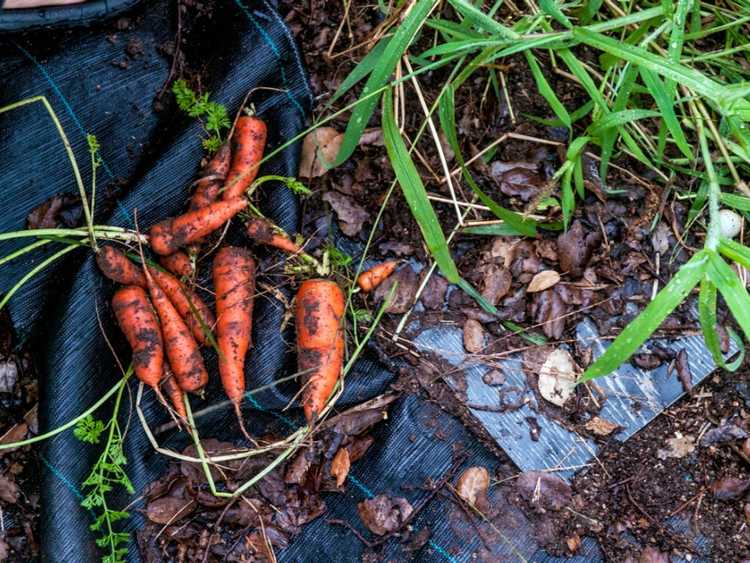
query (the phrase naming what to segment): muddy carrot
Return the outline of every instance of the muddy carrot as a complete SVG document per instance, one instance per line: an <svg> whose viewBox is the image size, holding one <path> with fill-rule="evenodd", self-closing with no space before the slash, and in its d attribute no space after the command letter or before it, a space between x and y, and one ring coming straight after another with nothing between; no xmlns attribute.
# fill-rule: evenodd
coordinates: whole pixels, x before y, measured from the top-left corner
<svg viewBox="0 0 750 563"><path fill-rule="evenodd" d="M168 273L152 267L149 271L154 280L166 295L183 320L198 343L204 345L208 343L206 329L212 329L215 323L215 318L212 311L194 291L188 288L172 275ZM196 312L200 317L198 319Z"/></svg>
<svg viewBox="0 0 750 563"><path fill-rule="evenodd" d="M169 397L175 411L183 421L186 420L187 415L184 401L183 392L180 388L174 376L171 372L168 367L165 367L165 372L162 385L165 396Z"/></svg>
<svg viewBox="0 0 750 563"><path fill-rule="evenodd" d="M220 191L225 179L231 163L231 147L229 143L225 143L208 163L201 172L200 177L195 183L196 189L191 197L189 210L195 210L204 207L214 202L219 199Z"/></svg>
<svg viewBox="0 0 750 563"><path fill-rule="evenodd" d="M299 254L303 249L284 232L265 219L256 217L249 220L246 226L248 236L262 244L274 247L290 254Z"/></svg>
<svg viewBox="0 0 750 563"><path fill-rule="evenodd" d="M262 159L266 141L267 131L265 123L256 116L242 116L237 121L231 142L232 146L232 163L226 181L223 199L230 200L242 196L257 176L260 162Z"/></svg>
<svg viewBox="0 0 750 563"><path fill-rule="evenodd" d="M208 382L208 374L204 365L198 346L189 329L176 309L163 290L154 280L148 268L143 271L146 277L151 300L156 310L161 324L165 351L172 371L180 388L186 392L193 392L202 388Z"/></svg>
<svg viewBox="0 0 750 563"><path fill-rule="evenodd" d="M235 199L218 201L199 209L188 212L180 216L167 219L151 227L149 234L152 249L159 255L170 255L182 247L199 240L218 229L248 205L244 197Z"/></svg>
<svg viewBox="0 0 750 563"><path fill-rule="evenodd" d="M96 261L103 274L110 279L124 285L133 285L146 288L146 281L140 269L121 251L111 246L102 246L96 257Z"/></svg>
<svg viewBox="0 0 750 563"><path fill-rule="evenodd" d="M111 302L118 323L133 351L132 359L134 372L137 378L145 384L153 388L160 397L159 382L163 374L164 344L157 316L143 288L136 286L126 286L116 291Z"/></svg>
<svg viewBox="0 0 750 563"><path fill-rule="evenodd" d="M216 297L216 336L219 349L219 370L223 386L228 397L233 404L242 430L247 435L243 424L240 406L245 390L245 378L244 373L246 352L251 345L252 317L255 288L255 262L247 249L235 247L224 247L217 252L213 265L213 278Z"/></svg>
<svg viewBox="0 0 750 563"><path fill-rule="evenodd" d="M370 269L360 274L357 279L357 284L363 292L367 293L373 290L389 277L394 271L398 265L398 261L387 261L373 267Z"/></svg>
<svg viewBox="0 0 750 563"><path fill-rule="evenodd" d="M342 323L345 305L345 297L340 287L333 281L322 279L312 279L302 283L296 295L296 321L298 364L299 371L307 374L307 382L303 392L302 405L307 420L311 425L321 413L332 393L338 379L341 375L344 356L344 329Z"/></svg>
<svg viewBox="0 0 750 563"><path fill-rule="evenodd" d="M189 256L184 252L178 251L169 255L160 257L159 260L160 265L173 274L180 277L189 278L193 277L194 271L193 264Z"/></svg>

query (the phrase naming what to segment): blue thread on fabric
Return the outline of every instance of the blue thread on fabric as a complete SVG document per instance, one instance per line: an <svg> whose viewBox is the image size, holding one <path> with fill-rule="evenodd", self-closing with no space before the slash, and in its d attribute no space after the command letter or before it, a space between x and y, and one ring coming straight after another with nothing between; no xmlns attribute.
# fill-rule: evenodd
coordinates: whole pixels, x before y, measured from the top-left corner
<svg viewBox="0 0 750 563"><path fill-rule="evenodd" d="M60 480L70 491L72 493L81 501L84 499L84 496L73 483L68 480L62 473L47 460L45 456L41 455L40 454L40 458L44 464L56 478Z"/></svg>
<svg viewBox="0 0 750 563"><path fill-rule="evenodd" d="M429 540L429 545L438 553L446 559L452 563L458 563L458 560L454 557L444 548L438 544L433 540Z"/></svg>
<svg viewBox="0 0 750 563"><path fill-rule="evenodd" d="M281 58L280 52L278 47L272 38L260 24L245 5L239 0L234 0L236 4L256 28L264 40L269 46L277 59L280 60ZM283 66L280 66L280 74L283 82L286 87L285 92L286 95L292 103L302 115L304 118L307 115L301 105L291 93Z"/></svg>
<svg viewBox="0 0 750 563"><path fill-rule="evenodd" d="M70 104L55 81L43 66L35 58L32 54L17 43L14 42L15 46L31 61L40 72L62 103L68 114L84 138L86 138L87 133ZM99 155L102 166L112 180L115 176L100 154Z"/></svg>
<svg viewBox="0 0 750 563"><path fill-rule="evenodd" d="M374 498L375 496L374 492L368 487L358 479L351 474L349 474L348 479L358 488L369 498Z"/></svg>
<svg viewBox="0 0 750 563"><path fill-rule="evenodd" d="M272 410L266 408L261 405L250 393L245 393L248 400L256 409L270 414L280 420L292 429L296 430L298 427L292 420L283 415Z"/></svg>

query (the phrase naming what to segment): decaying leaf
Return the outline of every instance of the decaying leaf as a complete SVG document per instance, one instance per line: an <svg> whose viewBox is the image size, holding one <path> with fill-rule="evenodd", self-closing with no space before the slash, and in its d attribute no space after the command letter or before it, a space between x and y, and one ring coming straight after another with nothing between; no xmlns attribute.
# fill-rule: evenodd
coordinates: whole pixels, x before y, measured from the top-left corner
<svg viewBox="0 0 750 563"><path fill-rule="evenodd" d="M148 503L146 511L146 515L149 520L158 524L168 524L173 523L189 515L194 509L196 504L194 500L170 496L165 496Z"/></svg>
<svg viewBox="0 0 750 563"><path fill-rule="evenodd" d="M406 312L411 308L414 303L419 284L419 277L410 264L407 264L399 269L376 288L373 294L373 298L375 302L379 302L389 295L393 284L398 284L389 306L385 311L389 313L401 314Z"/></svg>
<svg viewBox="0 0 750 563"><path fill-rule="evenodd" d="M77 195L62 193L52 197L32 210L27 217L27 229L63 228L73 228L81 225L83 210L81 204L80 199Z"/></svg>
<svg viewBox="0 0 750 563"><path fill-rule="evenodd" d="M350 469L351 463L349 452L347 448L343 447L338 450L331 463L331 475L336 478L336 486L341 487L345 481Z"/></svg>
<svg viewBox="0 0 750 563"><path fill-rule="evenodd" d="M584 428L596 435L601 436L606 436L617 430L620 426L617 424L603 418L595 416L585 423Z"/></svg>
<svg viewBox="0 0 750 563"><path fill-rule="evenodd" d="M657 449L657 457L662 460L670 457L675 458L682 458L691 453L695 450L695 441L694 437L687 435L683 436L680 432L676 432L674 437L666 440L667 449Z"/></svg>
<svg viewBox="0 0 750 563"><path fill-rule="evenodd" d="M467 319L464 324L463 333L464 348L470 353L480 353L484 348L485 332L480 322L473 319Z"/></svg>
<svg viewBox="0 0 750 563"><path fill-rule="evenodd" d="M748 436L747 432L742 428L733 423L728 422L716 428L710 430L703 435L700 442L702 446L732 442L747 438Z"/></svg>
<svg viewBox="0 0 750 563"><path fill-rule="evenodd" d="M575 221L567 231L558 236L557 243L560 268L574 277L580 276L589 260L594 249L601 239L601 234L597 231L586 234L580 221Z"/></svg>
<svg viewBox="0 0 750 563"><path fill-rule="evenodd" d="M545 509L552 510L559 510L569 505L572 501L572 490L569 484L559 477L551 474L539 471L528 471L521 474L516 481L516 490L520 496L532 505Z"/></svg>
<svg viewBox="0 0 750 563"><path fill-rule="evenodd" d="M397 531L409 517L413 511L412 507L406 499L401 497L390 497L384 494L381 494L374 498L365 500L358 504L358 511L360 518L364 524L369 530L378 535L383 535Z"/></svg>
<svg viewBox="0 0 750 563"><path fill-rule="evenodd" d="M7 503L12 504L16 503L18 499L20 491L18 485L11 479L0 474L0 500Z"/></svg>
<svg viewBox="0 0 750 563"><path fill-rule="evenodd" d="M461 498L470 504L476 506L481 510L481 506L487 504L487 493L490 481L490 475L486 468L479 466L475 466L466 469L459 478L456 485L456 492Z"/></svg>
<svg viewBox="0 0 750 563"><path fill-rule="evenodd" d="M723 477L711 484L709 487L714 496L715 497L721 500L729 500L737 498L744 494L750 487L750 479L743 479L735 477Z"/></svg>
<svg viewBox="0 0 750 563"><path fill-rule="evenodd" d="M340 228L344 234L350 237L354 237L361 231L365 221L369 220L369 214L366 209L359 205L351 197L334 190L326 192L323 196L323 200L329 203L332 207L338 218Z"/></svg>
<svg viewBox="0 0 750 563"><path fill-rule="evenodd" d="M575 364L569 352L559 348L552 351L547 357L539 372L538 385L539 391L543 398L552 403L558 406L563 406L572 393L575 388L577 376L577 372Z"/></svg>
<svg viewBox="0 0 750 563"><path fill-rule="evenodd" d="M531 293L543 291L552 287L560 281L560 274L553 270L543 270L535 275L531 280L527 288L527 292Z"/></svg>
<svg viewBox="0 0 750 563"><path fill-rule="evenodd" d="M558 292L559 287L555 287L535 294L532 303L531 312L536 323L541 325L544 333L548 338L557 339L561 338L565 328L565 324L567 307L564 301Z"/></svg>
<svg viewBox="0 0 750 563"><path fill-rule="evenodd" d="M330 127L319 127L307 135L303 142L300 161L299 176L307 179L321 176L327 172L328 168L324 164L334 162L343 140L343 134Z"/></svg>

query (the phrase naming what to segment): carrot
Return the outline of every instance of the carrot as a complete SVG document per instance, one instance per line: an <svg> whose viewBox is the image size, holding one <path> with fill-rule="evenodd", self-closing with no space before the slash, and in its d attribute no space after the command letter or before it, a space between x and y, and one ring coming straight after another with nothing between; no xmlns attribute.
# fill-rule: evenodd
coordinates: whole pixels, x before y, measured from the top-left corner
<svg viewBox="0 0 750 563"><path fill-rule="evenodd" d="M247 202L243 197L229 200L218 201L199 209L188 212L180 216L167 219L151 227L149 235L152 248L157 254L164 255L172 254L180 248L201 239L219 228L247 206Z"/></svg>
<svg viewBox="0 0 750 563"><path fill-rule="evenodd" d="M192 261L186 253L181 251L178 251L169 255L160 257L159 262L165 269L177 276L180 276L186 278L191 278L194 273L194 269Z"/></svg>
<svg viewBox="0 0 750 563"><path fill-rule="evenodd" d="M227 176L223 200L231 200L242 196L257 176L260 162L263 156L267 134L266 124L256 116L242 116L237 121L232 138L232 163Z"/></svg>
<svg viewBox="0 0 750 563"><path fill-rule="evenodd" d="M363 292L368 293L376 288L392 274L398 265L398 261L386 261L375 266L359 275L357 279L357 284Z"/></svg>
<svg viewBox="0 0 750 563"><path fill-rule="evenodd" d="M166 395L170 398L175 411L182 420L186 420L187 414L183 396L183 392L180 388L174 376L171 372L166 366L162 386Z"/></svg>
<svg viewBox="0 0 750 563"><path fill-rule="evenodd" d="M146 281L140 269L131 261L127 257L123 252L111 246L102 246L96 257L96 261L100 269L105 276L114 281L124 285L132 285L146 288Z"/></svg>
<svg viewBox="0 0 750 563"><path fill-rule="evenodd" d="M274 247L290 254L298 254L303 249L284 232L269 221L261 218L252 218L246 223L246 228L248 236L262 244Z"/></svg>
<svg viewBox="0 0 750 563"><path fill-rule="evenodd" d="M119 325L131 347L133 351L133 367L136 377L145 384L151 387L161 396L158 385L163 373L164 345L157 317L143 288L136 286L126 286L117 290L112 299L112 306Z"/></svg>
<svg viewBox="0 0 750 563"><path fill-rule="evenodd" d="M221 186L225 179L231 163L231 147L229 143L225 143L208 163L201 172L201 176L195 183L196 189L191 198L189 210L195 210L204 207L216 201L219 197Z"/></svg>
<svg viewBox="0 0 750 563"><path fill-rule="evenodd" d="M204 327L212 328L215 323L215 318L211 310L200 297L192 290L188 288L172 275L156 268L150 267L149 272L157 284L166 295L183 320L198 343L205 345L209 342ZM196 317L197 312L200 318Z"/></svg>
<svg viewBox="0 0 750 563"><path fill-rule="evenodd" d="M296 295L296 321L298 360L299 372L308 372L308 382L304 389L302 403L307 422L311 424L316 420L330 397L341 374L344 356L344 331L342 323L345 305L345 297L340 287L333 281L322 279L312 279L302 283Z"/></svg>
<svg viewBox="0 0 750 563"><path fill-rule="evenodd" d="M152 269L146 268L144 272L146 277L151 300L161 322L165 349L169 364L180 388L186 392L196 391L203 387L208 381L208 374L204 365L198 346L189 329L176 309L163 290L154 280L151 274Z"/></svg>
<svg viewBox="0 0 750 563"><path fill-rule="evenodd" d="M217 316L216 333L219 352L219 370L223 386L228 397L234 406L237 417L243 431L247 436L242 419L240 406L245 390L245 380L244 371L246 354L252 342L252 317L255 288L255 262L247 249L235 247L222 247L215 256L213 266L213 277L216 296L216 312Z"/></svg>

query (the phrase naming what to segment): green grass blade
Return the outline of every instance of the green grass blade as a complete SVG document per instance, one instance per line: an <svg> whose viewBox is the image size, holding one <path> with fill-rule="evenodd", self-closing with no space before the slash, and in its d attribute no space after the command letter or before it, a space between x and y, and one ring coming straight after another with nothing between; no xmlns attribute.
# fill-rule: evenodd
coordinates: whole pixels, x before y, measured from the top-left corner
<svg viewBox="0 0 750 563"><path fill-rule="evenodd" d="M613 372L635 352L669 315L688 295L704 275L708 258L706 251L700 251L681 267L672 279L634 320L629 323L604 353L594 363L589 366L581 377L580 382L584 382Z"/></svg>
<svg viewBox="0 0 750 563"><path fill-rule="evenodd" d="M674 111L674 104L673 99L669 96L666 85L662 81L656 74L645 68L641 67L640 72L641 76L651 95L654 99L662 115L662 119L673 138L680 151L688 158L693 158L692 151L683 131L678 119Z"/></svg>
<svg viewBox="0 0 750 563"><path fill-rule="evenodd" d="M582 64L569 49L561 49L557 54L563 60L570 70L573 75L577 78L590 97L595 103L605 114L609 112L609 108L604 98L586 69Z"/></svg>
<svg viewBox="0 0 750 563"><path fill-rule="evenodd" d="M449 3L463 16L479 28L488 32L506 39L512 39L517 40L520 36L517 32L501 24L475 6L465 0L449 0Z"/></svg>
<svg viewBox="0 0 750 563"><path fill-rule="evenodd" d="M482 203L487 206L494 215L506 223L517 232L532 237L536 235L536 226L533 220L525 219L520 215L499 205L478 186L466 167L458 140L455 122L455 90L452 85L448 85L439 101L438 114L441 127L460 167L464 178L469 186L477 195Z"/></svg>
<svg viewBox="0 0 750 563"><path fill-rule="evenodd" d="M567 110L555 93L544 76L535 56L529 51L524 51L524 54L533 76L540 94L543 96L556 116L568 129L572 129L572 124L570 116Z"/></svg>
<svg viewBox="0 0 750 563"><path fill-rule="evenodd" d="M744 353L732 363L727 365L721 352L720 339L716 329L718 323L716 310L717 310L717 288L709 278L705 276L701 281L698 305L699 320L707 349L709 350L716 365L729 371L735 371L739 366L744 357ZM740 338L740 349L744 348Z"/></svg>
<svg viewBox="0 0 750 563"><path fill-rule="evenodd" d="M366 82L361 95L363 97L383 87L393 72L398 61L416 36L435 4L434 0L418 0L402 23L398 27L393 36L388 39L388 44L377 61ZM338 166L349 158L358 145L359 140L371 117L378 102L379 96L370 96L356 106L353 111L347 126L338 154L332 163L324 163L330 167Z"/></svg>
<svg viewBox="0 0 750 563"><path fill-rule="evenodd" d="M721 193L721 201L726 205L735 209L738 209L742 211L750 212L750 198L744 196L733 194L725 193Z"/></svg>
<svg viewBox="0 0 750 563"><path fill-rule="evenodd" d="M431 205L419 174L400 135L393 112L393 100L392 91L388 90L383 98L382 125L385 145L391 163L405 199L422 233L424 241L442 274L451 283L460 284L462 280L451 255L446 239L434 210ZM495 308L485 302L479 305L489 305L489 312L496 312Z"/></svg>
<svg viewBox="0 0 750 563"><path fill-rule="evenodd" d="M564 229L567 231L572 215L575 210L575 195L573 191L571 180L573 168L568 166L562 176L561 183L561 206L563 218Z"/></svg>
<svg viewBox="0 0 750 563"><path fill-rule="evenodd" d="M657 117L661 115L658 111L654 110L640 109L631 109L627 110L617 111L604 116L591 125L590 130L593 135L600 136L609 129L614 129L635 121L643 119Z"/></svg>
<svg viewBox="0 0 750 563"><path fill-rule="evenodd" d="M750 297L744 285L735 272L716 252L710 252L707 264L707 274L710 280L718 289L735 319L742 329L746 338L750 338Z"/></svg>
<svg viewBox="0 0 750 563"><path fill-rule="evenodd" d="M539 5L542 11L557 21L566 28L571 29L573 25L569 18L565 15L555 1L556 0L540 0Z"/></svg>
<svg viewBox="0 0 750 563"><path fill-rule="evenodd" d="M733 240L722 237L719 242L719 252L728 258L738 263L744 267L750 269L750 248L747 247Z"/></svg>
<svg viewBox="0 0 750 563"><path fill-rule="evenodd" d="M390 42L390 35L381 39L347 76L341 83L335 93L328 102L325 107L326 110L339 99L343 95L372 72L379 62Z"/></svg>

